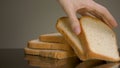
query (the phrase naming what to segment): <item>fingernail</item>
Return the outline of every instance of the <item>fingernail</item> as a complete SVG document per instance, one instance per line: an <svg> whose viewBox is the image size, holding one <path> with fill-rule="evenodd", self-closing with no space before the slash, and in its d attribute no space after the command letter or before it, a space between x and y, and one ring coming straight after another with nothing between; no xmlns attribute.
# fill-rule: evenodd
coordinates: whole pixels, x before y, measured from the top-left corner
<svg viewBox="0 0 120 68"><path fill-rule="evenodd" d="M75 27L74 31L76 35L79 35L80 33L80 28L79 27Z"/></svg>

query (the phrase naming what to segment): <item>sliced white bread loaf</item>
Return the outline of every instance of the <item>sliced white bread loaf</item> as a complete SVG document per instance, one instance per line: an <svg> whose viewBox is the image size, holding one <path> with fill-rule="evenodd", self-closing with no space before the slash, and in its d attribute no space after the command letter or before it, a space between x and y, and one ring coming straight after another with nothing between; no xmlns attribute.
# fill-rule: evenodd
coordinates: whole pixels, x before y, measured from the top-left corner
<svg viewBox="0 0 120 68"><path fill-rule="evenodd" d="M81 60L88 59L97 59L109 61L114 61L112 62L118 61L120 60L119 57L118 48L117 46L115 33L113 32L111 28L108 27L108 26L98 19L86 16L82 17L81 17L80 21L81 31L80 35L75 35L71 29L70 25L69 24L69 19L65 17L60 18L57 23L57 28L59 32L63 35L68 42L69 44L70 42L71 46L74 50L76 54Z"/></svg>
<svg viewBox="0 0 120 68"><path fill-rule="evenodd" d="M61 43L53 43L38 41L40 40L36 39L34 40L28 41L28 47L30 48L39 49L44 50L42 49L51 50L60 50L73 51L73 50L70 45Z"/></svg>
<svg viewBox="0 0 120 68"><path fill-rule="evenodd" d="M40 56L53 58L58 59L62 59L70 57L72 57L76 56L73 51L70 52L69 50L69 52L61 50L45 50L33 49L25 47L27 48L24 49L25 53L25 54L36 55Z"/></svg>
<svg viewBox="0 0 120 68"><path fill-rule="evenodd" d="M58 43L66 43L66 41L65 41L63 36L59 33L51 33L47 34L44 34L39 36L39 40L43 42L47 42Z"/></svg>

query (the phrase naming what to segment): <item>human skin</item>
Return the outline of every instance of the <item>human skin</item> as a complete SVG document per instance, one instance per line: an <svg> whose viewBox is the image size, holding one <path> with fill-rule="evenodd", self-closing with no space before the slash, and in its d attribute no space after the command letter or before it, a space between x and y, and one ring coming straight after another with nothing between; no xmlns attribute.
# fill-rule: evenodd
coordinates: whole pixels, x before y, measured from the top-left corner
<svg viewBox="0 0 120 68"><path fill-rule="evenodd" d="M93 16L98 18L105 22L108 26L112 28L117 26L117 22L116 21L112 15L108 10L108 9L92 0L58 0L58 1L69 18L71 26L71 27L73 30L77 35L80 34L81 31L80 26L78 19L76 15L77 13L83 16L85 15L86 17L86 15L89 16Z"/></svg>

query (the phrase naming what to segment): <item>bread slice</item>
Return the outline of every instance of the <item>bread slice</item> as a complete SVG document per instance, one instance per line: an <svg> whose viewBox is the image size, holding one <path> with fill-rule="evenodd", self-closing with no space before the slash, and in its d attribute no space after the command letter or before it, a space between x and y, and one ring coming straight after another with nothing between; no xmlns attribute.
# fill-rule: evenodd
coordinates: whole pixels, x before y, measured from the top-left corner
<svg viewBox="0 0 120 68"><path fill-rule="evenodd" d="M102 60L115 62L120 60L119 55L117 44L116 36L112 29L109 27L103 22L96 18L85 16L84 18L83 16L80 20L81 28L82 30L80 35L79 35L81 43L84 45L84 48L87 58L94 59L98 59Z"/></svg>
<svg viewBox="0 0 120 68"><path fill-rule="evenodd" d="M31 48L44 50L43 49L49 50L47 49L52 50L60 50L73 51L73 50L70 45L66 44L58 43L51 43L39 41L40 40L36 39L34 40L28 41L28 47Z"/></svg>
<svg viewBox="0 0 120 68"><path fill-rule="evenodd" d="M86 60L87 60L85 56L85 51L84 53L83 47L78 36L73 32L71 28L69 23L69 19L66 17L61 17L61 18L57 20L57 22L56 27L58 31L62 34L65 39L71 46L76 54L80 59L81 60L85 61Z"/></svg>
<svg viewBox="0 0 120 68"><path fill-rule="evenodd" d="M53 58L58 59L62 59L70 57L72 57L76 56L72 50L71 52L69 51L70 52L59 50L45 50L33 49L25 47L27 48L24 49L25 53L25 54L36 55L40 56Z"/></svg>
<svg viewBox="0 0 120 68"><path fill-rule="evenodd" d="M66 42L63 36L59 33L50 33L48 34L44 34L39 36L39 40L43 42L47 42L56 43L66 43Z"/></svg>
<svg viewBox="0 0 120 68"><path fill-rule="evenodd" d="M98 59L102 60L111 61L113 62L118 61L120 60L119 57L118 48L117 46L115 33L113 32L111 28L110 28L105 24L103 22L96 18L86 16L82 16L84 17L81 17L80 21L81 27L81 32L79 36L78 34L78 36L74 34L70 27L69 23L69 19L67 17L63 17L59 19L58 20L57 25L56 25L58 30L65 38L68 42L69 44L70 42L71 46L74 50L76 54L81 60L94 59Z"/></svg>

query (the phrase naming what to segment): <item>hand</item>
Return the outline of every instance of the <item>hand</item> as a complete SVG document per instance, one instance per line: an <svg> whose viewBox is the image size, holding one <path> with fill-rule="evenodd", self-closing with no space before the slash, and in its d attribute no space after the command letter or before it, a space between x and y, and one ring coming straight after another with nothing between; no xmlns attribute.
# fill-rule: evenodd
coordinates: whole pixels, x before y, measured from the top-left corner
<svg viewBox="0 0 120 68"><path fill-rule="evenodd" d="M70 21L71 27L76 34L78 35L81 31L79 22L77 18L76 13L78 13L82 15L93 16L94 16L100 19L105 22L108 26L112 27L116 27L117 25L117 23L113 17L107 9L101 5L92 0L58 0L61 5L68 16L71 22Z"/></svg>

